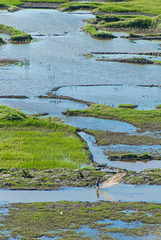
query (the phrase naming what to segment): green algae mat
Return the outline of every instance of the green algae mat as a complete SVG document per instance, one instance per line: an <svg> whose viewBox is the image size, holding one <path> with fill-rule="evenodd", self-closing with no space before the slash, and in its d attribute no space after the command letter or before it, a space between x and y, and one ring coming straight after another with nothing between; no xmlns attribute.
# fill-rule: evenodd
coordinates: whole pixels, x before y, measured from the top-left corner
<svg viewBox="0 0 161 240"><path fill-rule="evenodd" d="M100 201L95 203L85 202L77 202L61 201L54 203L50 202L40 203L30 203L26 204L22 203L13 203L13 204L1 207L1 210L5 212L2 216L0 228L0 239L9 239L9 237L13 237L15 239L29 240L34 239L58 239L109 239L113 240L124 239L145 239L145 237L152 239L160 239L161 235L161 204L154 203L136 202L132 203L124 202L113 203Z"/></svg>

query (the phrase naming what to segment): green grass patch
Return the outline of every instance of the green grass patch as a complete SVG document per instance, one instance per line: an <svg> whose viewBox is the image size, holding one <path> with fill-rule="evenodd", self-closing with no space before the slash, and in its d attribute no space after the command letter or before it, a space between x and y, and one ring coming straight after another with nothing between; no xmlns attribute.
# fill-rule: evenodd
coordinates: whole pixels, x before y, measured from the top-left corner
<svg viewBox="0 0 161 240"><path fill-rule="evenodd" d="M90 37L101 39L111 39L116 37L110 33L109 33L105 31L100 31L93 25L85 25L83 29L83 31L90 34L92 36Z"/></svg>
<svg viewBox="0 0 161 240"><path fill-rule="evenodd" d="M72 115L76 115L89 116L117 120L124 121L130 123L143 130L149 130L153 131L160 130L161 126L161 113L160 109L148 110L139 110L128 108L115 108L107 105L97 104L92 104L91 106L84 110L68 110L65 114Z"/></svg>
<svg viewBox="0 0 161 240"><path fill-rule="evenodd" d="M142 161L156 159L160 159L161 157L157 156L157 158L155 155L155 157L147 153L144 153L140 155L135 153L122 153L124 154L113 155L109 155L109 160L116 161Z"/></svg>
<svg viewBox="0 0 161 240"><path fill-rule="evenodd" d="M10 41L14 43L15 41L16 43L19 42L17 43L24 42L29 42L33 39L32 38L30 34L22 33L24 34L14 35L10 37Z"/></svg>
<svg viewBox="0 0 161 240"><path fill-rule="evenodd" d="M140 29L144 29L153 28L154 26L153 18L149 17L138 17L136 18L129 19L125 20L122 20L114 22L106 22L99 25L105 27L110 28L127 28Z"/></svg>
<svg viewBox="0 0 161 240"><path fill-rule="evenodd" d="M10 38L10 42L15 43L22 43L29 42L33 39L32 38L30 34L27 34L20 30L18 30L10 26L4 25L5 24L0 24L0 33L4 33L9 35L11 36Z"/></svg>
<svg viewBox="0 0 161 240"><path fill-rule="evenodd" d="M113 12L122 13L128 13L133 12L144 13L148 14L157 15L161 14L161 9L160 0L128 0L130 1L112 2L94 3L95 2L87 3L70 3L63 5L62 4L62 9L66 11L72 10L70 11L72 11L80 9L94 9L94 13L100 12L105 13L115 13Z"/></svg>
<svg viewBox="0 0 161 240"><path fill-rule="evenodd" d="M69 168L73 169L78 168L83 164L88 164L89 160L84 148L87 148L85 142L80 140L80 139L76 134L76 128L60 123L52 122L50 118L40 119L33 118L26 115L17 110L4 106L0 106L0 163L1 167L9 169L10 168L29 168L43 169L52 168Z"/></svg>

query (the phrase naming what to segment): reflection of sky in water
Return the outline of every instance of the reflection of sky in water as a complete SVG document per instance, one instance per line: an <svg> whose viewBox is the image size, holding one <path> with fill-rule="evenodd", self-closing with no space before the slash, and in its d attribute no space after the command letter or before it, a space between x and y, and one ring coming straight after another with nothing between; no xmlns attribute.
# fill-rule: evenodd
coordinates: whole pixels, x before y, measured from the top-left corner
<svg viewBox="0 0 161 240"><path fill-rule="evenodd" d="M133 104L138 105L138 109L155 109L157 105L161 104L161 87L144 87L125 85L121 85L123 86L87 86L89 87L81 86L76 86L66 87L60 88L57 92L58 94L71 96L76 98L85 100L97 103L104 104L116 107L120 104Z"/></svg>
<svg viewBox="0 0 161 240"><path fill-rule="evenodd" d="M161 195L160 186L154 185L144 185L138 186L126 184L121 183L121 184L110 187L105 189L101 189L99 193L97 193L96 189L92 187L86 188L78 187L80 188L66 188L58 190L48 191L30 191L24 190L26 191L16 190L0 190L0 201L5 201L9 203L14 202L41 202L52 201L54 202L62 200L77 201L88 201L93 202L101 200L114 201L128 201L132 202L134 201L161 202Z"/></svg>
<svg viewBox="0 0 161 240"><path fill-rule="evenodd" d="M0 17L1 24L9 25L31 34L41 33L46 35L43 37L37 37L37 41L27 44L20 45L18 44L8 44L0 47L0 52L1 58L13 58L22 60L27 59L30 61L30 66L27 67L9 66L0 70L0 94L25 94L28 96L35 96L46 93L54 87L61 85L92 84L103 84L119 83L128 85L135 84L160 84L160 66L146 65L140 66L140 65L100 62L84 57L83 54L95 51L121 51L142 52L158 51L160 41L139 41L135 44L126 39L118 38L108 41L100 41L92 38L87 34L80 30L86 24L81 20L92 17L90 14L75 14L63 13L55 10L33 9L25 9L14 13L6 12L1 12ZM64 36L55 37L50 34L60 34L65 31L69 33ZM124 33L115 33L117 36Z"/></svg>

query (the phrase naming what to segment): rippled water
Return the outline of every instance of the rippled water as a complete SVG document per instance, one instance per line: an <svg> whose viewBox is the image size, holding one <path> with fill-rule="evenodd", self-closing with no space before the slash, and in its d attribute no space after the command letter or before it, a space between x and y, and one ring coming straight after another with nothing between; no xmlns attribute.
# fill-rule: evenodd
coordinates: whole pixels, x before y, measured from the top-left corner
<svg viewBox="0 0 161 240"><path fill-rule="evenodd" d="M120 83L128 85L145 84L160 84L160 66L123 64L108 62L97 62L91 59L88 59L82 55L92 51L130 51L134 52L147 51L157 51L159 46L160 41L139 41L135 44L131 43L129 40L118 38L108 41L104 41L93 39L88 35L79 30L81 30L85 23L81 21L92 16L88 15L63 13L55 10L42 10L27 9L12 13L2 11L0 15L0 22L3 24L7 24L31 34L41 33L46 35L43 37L37 37L37 41L25 45L9 44L0 47L0 54L1 58L6 58L10 57L23 60L26 58L31 62L29 67L21 67L9 66L4 68L0 68L0 94L25 94L28 96L36 96L40 94L43 94L50 90L55 86L68 84L73 85L77 84ZM49 35L56 33L62 33L65 31L69 33L64 36L55 37Z"/></svg>
<svg viewBox="0 0 161 240"><path fill-rule="evenodd" d="M68 118L61 113L67 109L83 109L87 105L66 101L38 99L37 96L45 93L57 86L66 85L115 84L123 84L123 87L65 88L60 89L59 92L64 91L64 95L73 94L78 97L92 101L116 106L120 103L133 103L138 105L142 109L150 109L160 104L160 88L140 88L135 86L139 84L153 84L160 85L160 66L146 65L140 65L106 62L97 62L93 59L88 59L82 55L94 51L129 51L133 52L154 51L158 51L160 41L136 41L135 44L125 39L119 38L122 33L115 33L118 38L108 41L104 41L93 39L81 30L85 23L81 21L92 16L89 14L72 14L59 12L55 10L43 10L27 9L12 13L4 11L0 11L0 23L12 26L33 35L40 33L46 35L42 37L36 37L36 40L28 44L21 45L15 44L9 44L0 46L0 54L1 58L13 58L22 60L26 59L30 62L29 66L13 66L0 67L0 95L9 94L25 94L30 98L24 100L0 99L0 104L5 104L12 107L21 108L28 113L36 113L47 112L52 115L61 117L71 124L82 128L105 129L107 125L107 130L114 131L134 132L135 128L129 124L113 121L79 118ZM92 188L81 188L77 189L67 188L60 191L51 191L47 192L41 191L9 191L1 190L0 201L15 202L49 201L66 200L98 201L98 193ZM161 202L160 186L134 186L121 184L99 193L99 199L112 199L109 201L152 201ZM97 158L101 161L108 157L103 154L104 149L97 148L92 142L88 140L92 147L94 146L94 158ZM135 168L140 170L149 167L147 162L146 167L139 164L135 164ZM61 34L67 32L65 36L52 36L52 34ZM159 167L158 161L153 164ZM132 165L128 169L135 169ZM125 167L120 164L119 167Z"/></svg>

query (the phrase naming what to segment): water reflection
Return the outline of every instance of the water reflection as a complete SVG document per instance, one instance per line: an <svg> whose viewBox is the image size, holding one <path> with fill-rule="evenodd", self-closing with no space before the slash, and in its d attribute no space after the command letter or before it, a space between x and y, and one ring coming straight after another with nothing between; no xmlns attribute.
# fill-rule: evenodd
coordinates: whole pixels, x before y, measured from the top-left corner
<svg viewBox="0 0 161 240"><path fill-rule="evenodd" d="M5 190L0 190L0 201L5 203L20 202L40 202L53 201L53 202L62 200L77 201L88 201L93 202L101 200L116 201L137 201L156 202L161 203L161 195L160 186L154 185L144 185L138 186L126 184L121 183L110 188L99 191L97 197L97 190L91 187L89 188L66 188L58 190L48 191L37 191Z"/></svg>
<svg viewBox="0 0 161 240"><path fill-rule="evenodd" d="M130 104L138 105L138 109L143 109L145 110L150 109L154 109L160 104L161 88L161 87L152 87L154 88L147 87L143 87L131 85L124 85L108 86L104 85L106 86L66 86L61 88L56 92L61 95L65 95L80 99L97 103L104 104L116 107L121 103L126 104L132 103Z"/></svg>
<svg viewBox="0 0 161 240"><path fill-rule="evenodd" d="M28 69L24 67L17 69L17 67L9 67L4 71L0 70L0 85L1 83L0 95L7 94L23 94L29 96L35 96L46 93L54 87L60 85L95 84L119 83L128 85L135 84L149 84L160 84L160 66L142 66L116 63L96 62L95 60L87 59L83 56L83 54L94 51L107 51L107 49L114 51L130 51L134 52L153 51L158 51L158 47L159 41L137 41L137 44L134 44L125 39L118 38L110 41L100 41L93 39L87 34L79 30L86 24L82 20L87 18L91 18L92 15L62 13L55 10L35 9L26 9L12 13L1 11L0 18L1 24L9 25L31 34L40 33L47 35L43 37L37 37L37 40L29 44L21 45L8 44L0 47L0 52L1 58L12 58L24 60L24 57L30 61L30 65ZM47 36L56 33L62 33L64 32L68 32L68 34L64 36Z"/></svg>
<svg viewBox="0 0 161 240"><path fill-rule="evenodd" d="M100 194L102 194L105 198L107 200L111 202L116 202L106 191L102 190L101 191L98 187L96 190L96 194L98 199L100 198Z"/></svg>

